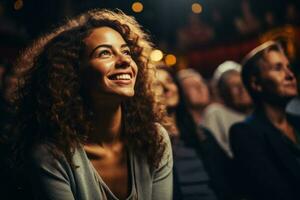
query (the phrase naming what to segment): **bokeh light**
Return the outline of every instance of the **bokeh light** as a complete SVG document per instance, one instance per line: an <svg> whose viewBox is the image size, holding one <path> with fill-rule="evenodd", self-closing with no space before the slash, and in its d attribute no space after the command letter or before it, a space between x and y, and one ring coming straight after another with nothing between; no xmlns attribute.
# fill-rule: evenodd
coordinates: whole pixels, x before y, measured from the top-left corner
<svg viewBox="0 0 300 200"><path fill-rule="evenodd" d="M198 14L200 14L201 13L203 9L201 5L198 3L193 3L191 8L193 13Z"/></svg>
<svg viewBox="0 0 300 200"><path fill-rule="evenodd" d="M168 54L167 56L166 54L165 61L166 65L170 66L175 65L177 61L176 56L172 54Z"/></svg>
<svg viewBox="0 0 300 200"><path fill-rule="evenodd" d="M150 59L153 61L157 62L161 60L163 58L163 54L162 51L161 51L157 49L155 50L153 50L150 55Z"/></svg>
<svg viewBox="0 0 300 200"><path fill-rule="evenodd" d="M143 4L140 2L134 2L132 5L132 10L137 13L139 13L143 11Z"/></svg>
<svg viewBox="0 0 300 200"><path fill-rule="evenodd" d="M23 5L23 0L18 0L16 1L15 1L14 5L14 9L17 10L18 10L22 9Z"/></svg>

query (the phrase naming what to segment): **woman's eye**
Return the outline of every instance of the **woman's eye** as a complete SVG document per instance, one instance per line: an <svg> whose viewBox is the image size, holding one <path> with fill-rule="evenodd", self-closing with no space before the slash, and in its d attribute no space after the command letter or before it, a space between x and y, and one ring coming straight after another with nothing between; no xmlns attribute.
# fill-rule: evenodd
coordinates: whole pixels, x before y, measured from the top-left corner
<svg viewBox="0 0 300 200"><path fill-rule="evenodd" d="M280 71L282 69L282 65L278 64L276 65L272 68L276 71Z"/></svg>
<svg viewBox="0 0 300 200"><path fill-rule="evenodd" d="M131 51L128 49L124 50L123 49L123 54L131 56Z"/></svg>
<svg viewBox="0 0 300 200"><path fill-rule="evenodd" d="M111 55L110 51L106 50L103 50L98 53L98 57L107 57Z"/></svg>

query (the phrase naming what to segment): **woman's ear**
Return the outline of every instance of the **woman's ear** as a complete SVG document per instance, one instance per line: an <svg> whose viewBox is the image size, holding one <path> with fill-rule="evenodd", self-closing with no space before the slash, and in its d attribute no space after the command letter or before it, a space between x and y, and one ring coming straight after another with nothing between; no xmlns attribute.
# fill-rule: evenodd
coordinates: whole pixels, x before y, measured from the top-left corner
<svg viewBox="0 0 300 200"><path fill-rule="evenodd" d="M250 85L253 91L254 90L256 92L262 92L262 90L261 81L257 78L259 77L253 76L250 78Z"/></svg>

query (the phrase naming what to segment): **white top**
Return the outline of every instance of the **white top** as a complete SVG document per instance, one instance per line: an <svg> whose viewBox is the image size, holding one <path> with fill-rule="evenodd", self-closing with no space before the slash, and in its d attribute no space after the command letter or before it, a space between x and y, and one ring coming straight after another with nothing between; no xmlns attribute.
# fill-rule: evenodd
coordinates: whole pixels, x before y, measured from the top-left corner
<svg viewBox="0 0 300 200"><path fill-rule="evenodd" d="M239 122L243 121L246 117L246 115L233 110L219 103L212 103L205 109L203 117L202 125L211 131L214 136L219 144L223 149L228 156L233 157L233 154L230 147L229 140L229 130L232 125L238 122Z"/></svg>

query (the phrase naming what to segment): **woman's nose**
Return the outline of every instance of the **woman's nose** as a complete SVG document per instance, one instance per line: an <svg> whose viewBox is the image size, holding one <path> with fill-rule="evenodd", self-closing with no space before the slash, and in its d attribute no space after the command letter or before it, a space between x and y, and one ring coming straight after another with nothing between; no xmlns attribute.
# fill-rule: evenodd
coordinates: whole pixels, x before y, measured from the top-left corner
<svg viewBox="0 0 300 200"><path fill-rule="evenodd" d="M290 80L295 78L294 74L291 70L290 68L286 68L285 72L286 70L286 78Z"/></svg>
<svg viewBox="0 0 300 200"><path fill-rule="evenodd" d="M117 57L116 66L118 67L125 68L130 66L131 59L130 58L128 55L118 54Z"/></svg>

